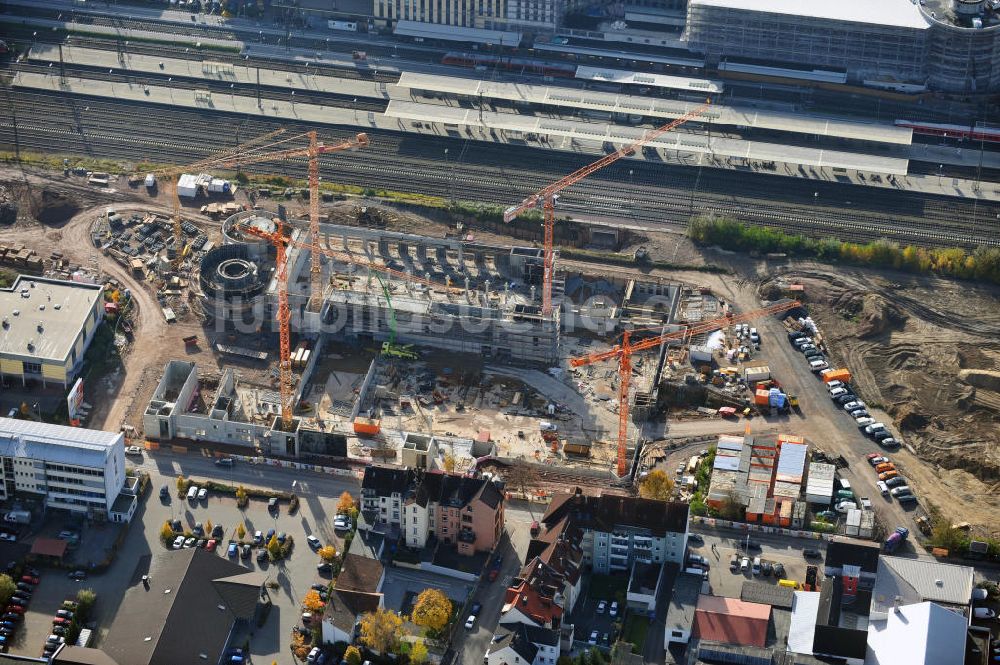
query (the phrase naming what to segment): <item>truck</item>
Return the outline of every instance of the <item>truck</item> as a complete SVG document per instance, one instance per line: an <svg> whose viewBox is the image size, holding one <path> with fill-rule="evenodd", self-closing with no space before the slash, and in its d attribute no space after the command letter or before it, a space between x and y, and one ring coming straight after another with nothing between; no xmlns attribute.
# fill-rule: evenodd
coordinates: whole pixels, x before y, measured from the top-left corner
<svg viewBox="0 0 1000 665"><path fill-rule="evenodd" d="M341 31L358 32L358 24L355 22L328 20L328 29L333 30Z"/></svg>
<svg viewBox="0 0 1000 665"><path fill-rule="evenodd" d="M845 384L850 384L852 377L851 372L845 368L836 369L824 370L821 374L823 381L827 383L836 380L840 381Z"/></svg>
<svg viewBox="0 0 1000 665"><path fill-rule="evenodd" d="M884 545L884 548L887 553L892 553L908 538L909 530L905 527L897 527L893 533L888 537Z"/></svg>

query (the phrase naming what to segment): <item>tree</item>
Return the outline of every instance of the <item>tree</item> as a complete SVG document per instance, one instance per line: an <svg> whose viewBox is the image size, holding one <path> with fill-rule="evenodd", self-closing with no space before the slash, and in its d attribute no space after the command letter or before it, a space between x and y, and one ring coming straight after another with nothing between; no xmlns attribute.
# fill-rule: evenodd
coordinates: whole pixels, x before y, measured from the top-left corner
<svg viewBox="0 0 1000 665"><path fill-rule="evenodd" d="M643 478L639 481L639 493L640 497L648 499L654 499L666 501L670 499L674 488L674 482L665 471L658 469L651 471Z"/></svg>
<svg viewBox="0 0 1000 665"><path fill-rule="evenodd" d="M421 665L427 662L428 658L428 651L423 639L417 639L413 644L409 656L409 658L411 665Z"/></svg>
<svg viewBox="0 0 1000 665"><path fill-rule="evenodd" d="M516 489L525 495L529 495L529 488L533 487L537 482L538 476L534 469L522 461L517 460L509 468L505 470L504 475L508 485Z"/></svg>
<svg viewBox="0 0 1000 665"><path fill-rule="evenodd" d="M235 493L238 508L243 508L247 506L249 501L249 496L245 488L241 485L239 485L236 490Z"/></svg>
<svg viewBox="0 0 1000 665"><path fill-rule="evenodd" d="M451 617L452 609L451 601L438 589L428 588L421 592L415 602L411 618L412 623L435 632L440 632L448 623Z"/></svg>
<svg viewBox="0 0 1000 665"><path fill-rule="evenodd" d="M246 535L247 531L244 523L239 523L236 529L237 540L242 540Z"/></svg>
<svg viewBox="0 0 1000 665"><path fill-rule="evenodd" d="M161 539L165 542L168 543L174 539L176 535L169 521L166 521L161 528L160 535Z"/></svg>
<svg viewBox="0 0 1000 665"><path fill-rule="evenodd" d="M445 471L450 473L455 471L456 465L456 460L454 455L446 452L443 459L443 466Z"/></svg>
<svg viewBox="0 0 1000 665"><path fill-rule="evenodd" d="M176 481L176 486L178 494L181 498L187 491L188 486L188 482L182 475L178 475Z"/></svg>
<svg viewBox="0 0 1000 665"><path fill-rule="evenodd" d="M325 604L316 590L310 590L305 596L302 603L303 608L311 612L319 612L323 610L325 606Z"/></svg>
<svg viewBox="0 0 1000 665"><path fill-rule="evenodd" d="M6 605L17 590L16 584L10 576L6 574L0 574L0 604Z"/></svg>
<svg viewBox="0 0 1000 665"><path fill-rule="evenodd" d="M78 591L75 598L77 603L76 618L81 622L86 621L89 617L97 598L96 592L92 589L86 588Z"/></svg>
<svg viewBox="0 0 1000 665"><path fill-rule="evenodd" d="M373 612L365 613L360 620L360 640L364 645L380 654L386 654L395 650L401 637L403 621L401 617L391 610L383 608L378 608Z"/></svg>
<svg viewBox="0 0 1000 665"><path fill-rule="evenodd" d="M347 647L342 658L346 661L347 665L361 665L362 661L362 655L359 649L354 644Z"/></svg>
<svg viewBox="0 0 1000 665"><path fill-rule="evenodd" d="M336 508L336 514L350 514L351 510L355 507L355 501L353 496L348 491L344 491L340 496Z"/></svg>
<svg viewBox="0 0 1000 665"><path fill-rule="evenodd" d="M742 519L744 515L743 505L734 491L730 491L724 499L719 509L720 515L723 519L734 521Z"/></svg>
<svg viewBox="0 0 1000 665"><path fill-rule="evenodd" d="M318 553L321 559L326 562L332 562L336 557L336 550L334 546L330 545L327 545L319 549Z"/></svg>
<svg viewBox="0 0 1000 665"><path fill-rule="evenodd" d="M267 550L271 559L276 561L280 559L282 554L281 544L279 542L276 535L273 535L267 545Z"/></svg>
<svg viewBox="0 0 1000 665"><path fill-rule="evenodd" d="M206 534L210 537L214 528L214 526L211 520L207 520L204 526L205 534Z"/></svg>

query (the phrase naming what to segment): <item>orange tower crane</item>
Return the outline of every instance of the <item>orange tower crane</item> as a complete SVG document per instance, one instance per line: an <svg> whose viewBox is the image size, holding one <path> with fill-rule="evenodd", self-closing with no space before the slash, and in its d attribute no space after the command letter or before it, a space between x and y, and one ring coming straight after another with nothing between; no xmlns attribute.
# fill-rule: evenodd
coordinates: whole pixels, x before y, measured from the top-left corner
<svg viewBox="0 0 1000 665"><path fill-rule="evenodd" d="M711 105L709 101L676 119L658 128L646 132L638 139L628 144L590 164L579 169L526 198L519 204L507 208L504 212L504 221L508 223L524 212L542 206L544 218L542 314L547 317L552 312L552 287L554 264L553 238L555 218L555 203L559 192L584 179L595 172L617 161L623 157L635 154L636 150L654 140L658 137L699 116Z"/></svg>
<svg viewBox="0 0 1000 665"><path fill-rule="evenodd" d="M288 240L285 236L283 223L278 219L275 231L269 232L250 226L239 226L241 231L271 242L276 250L276 275L278 295L278 308L276 318L279 325L280 350L279 355L279 378L280 412L282 426L286 431L290 431L293 418L292 389L292 370L290 352L290 310L288 298L287 271L287 250Z"/></svg>
<svg viewBox="0 0 1000 665"><path fill-rule="evenodd" d="M627 442L629 407L629 391L632 368L632 353L657 347L665 342L684 339L697 334L711 332L724 326L751 321L761 317L786 311L799 306L799 301L782 301L766 307L748 312L699 323L681 330L643 339L633 343L631 339L631 334L638 331L623 331L622 342L609 350L570 359L570 366L577 367L612 359L618 360L619 385L618 389L619 423L617 442L617 476L622 477L626 476L627 458Z"/></svg>

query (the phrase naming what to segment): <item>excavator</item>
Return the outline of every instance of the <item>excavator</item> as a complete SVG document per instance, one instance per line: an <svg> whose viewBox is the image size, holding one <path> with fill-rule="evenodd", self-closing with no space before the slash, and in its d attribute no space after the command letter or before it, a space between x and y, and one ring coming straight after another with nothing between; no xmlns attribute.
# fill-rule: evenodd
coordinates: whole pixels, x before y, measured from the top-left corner
<svg viewBox="0 0 1000 665"><path fill-rule="evenodd" d="M377 273L375 275L381 287L386 300L389 311L389 320L390 334L389 339L382 344L381 355L385 357L394 357L406 360L415 360L419 357L416 352L412 350L413 345L402 345L396 344L397 326L395 312L392 302L388 286Z"/></svg>

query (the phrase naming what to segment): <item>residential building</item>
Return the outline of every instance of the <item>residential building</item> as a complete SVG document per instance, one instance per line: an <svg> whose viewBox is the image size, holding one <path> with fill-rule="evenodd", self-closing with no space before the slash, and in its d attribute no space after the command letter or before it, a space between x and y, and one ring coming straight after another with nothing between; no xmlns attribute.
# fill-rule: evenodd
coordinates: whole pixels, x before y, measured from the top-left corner
<svg viewBox="0 0 1000 665"><path fill-rule="evenodd" d="M575 493L561 493L554 496L542 520L548 530L568 516L570 528L580 529L582 536L583 563L599 573L622 572L630 569L635 561L658 564L669 562L681 565L686 550L689 504L615 495L605 493L597 497L584 495L578 488Z"/></svg>
<svg viewBox="0 0 1000 665"><path fill-rule="evenodd" d="M662 591L665 577L665 564L655 564L636 561L632 568L627 589L626 604L630 610L645 613L655 613L657 601Z"/></svg>
<svg viewBox="0 0 1000 665"><path fill-rule="evenodd" d="M489 479L472 477L433 470L419 470L368 466L362 483L361 508L363 520L359 527L382 530L395 540L400 536L407 547L418 549L425 547L431 535L441 543L455 546L458 553L465 555L492 551L502 535L504 522L504 496L496 483Z"/></svg>
<svg viewBox="0 0 1000 665"><path fill-rule="evenodd" d="M331 593L323 613L321 631L323 643L328 644L339 642L353 643L357 635L357 625L362 615L384 607L383 594L346 590L335 588Z"/></svg>
<svg viewBox="0 0 1000 665"><path fill-rule="evenodd" d="M102 286L87 283L26 276L18 276L11 287L0 289L0 311L2 315L2 328L0 332L0 376L19 379L23 386L29 381L40 381L42 385L57 384L68 387L81 370L85 354L104 315L104 299Z"/></svg>
<svg viewBox="0 0 1000 665"><path fill-rule="evenodd" d="M484 660L485 665L555 665L560 653L559 631L527 624L517 624L510 626L500 626L490 645Z"/></svg>
<svg viewBox="0 0 1000 665"><path fill-rule="evenodd" d="M552 589L551 596L557 604L567 612L572 611L579 597L582 577L581 572L583 559L582 534L580 529L569 526L568 515L530 541L526 561L517 578L529 580L529 584L541 585Z"/></svg>
<svg viewBox="0 0 1000 665"><path fill-rule="evenodd" d="M500 625L509 625L525 624L558 630L561 626L564 608L556 602L556 590L532 579L519 577L514 579L506 590L504 603L501 609Z"/></svg>
<svg viewBox="0 0 1000 665"><path fill-rule="evenodd" d="M199 548L161 552L153 557L148 574L140 580L133 579L123 598L107 635L101 642L101 649L120 665L176 665L180 663L219 663L230 644L237 625L252 626L258 618L262 602L270 602L265 583L267 577L264 573L252 571L226 558Z"/></svg>
<svg viewBox="0 0 1000 665"><path fill-rule="evenodd" d="M696 606L692 636L704 640L709 640L729 644L762 647L766 647L771 610L770 606L725 597L700 595Z"/></svg>
<svg viewBox="0 0 1000 665"><path fill-rule="evenodd" d="M349 553L343 556L341 568L336 581L336 589L347 590L369 593L380 593L385 579L385 573L383 565L376 559Z"/></svg>
<svg viewBox="0 0 1000 665"><path fill-rule="evenodd" d="M89 518L117 522L129 522L136 508L137 479L125 477L124 434L0 417L0 467L3 481L0 485L0 498L6 500L18 495L38 498L47 509L57 509L85 515Z"/></svg>

